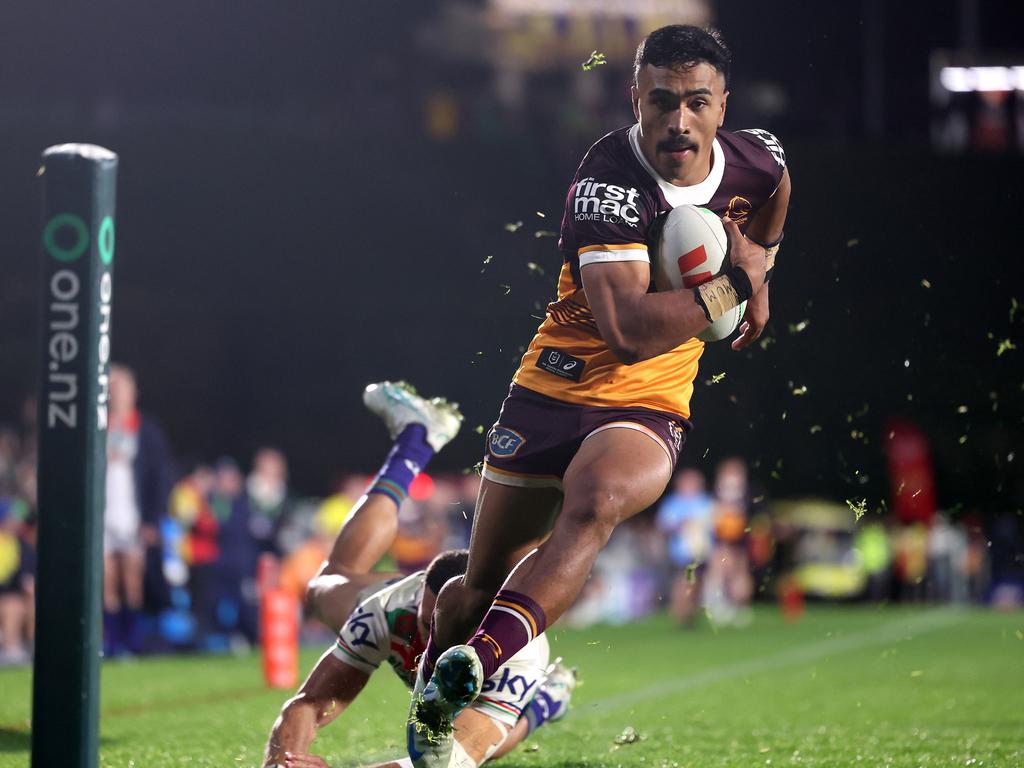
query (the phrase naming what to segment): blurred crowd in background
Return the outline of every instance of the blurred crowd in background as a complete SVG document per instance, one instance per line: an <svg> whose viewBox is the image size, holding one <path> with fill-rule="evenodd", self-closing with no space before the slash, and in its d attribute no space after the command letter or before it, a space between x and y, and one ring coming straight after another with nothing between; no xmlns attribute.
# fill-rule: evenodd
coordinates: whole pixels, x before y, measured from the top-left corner
<svg viewBox="0 0 1024 768"><path fill-rule="evenodd" d="M931 14L901 3L809 3L795 15L768 5L685 0L586 3L438 0L424 3L313 3L306 14L280 3L254 2L241 29L234 8L216 3L118 8L118 24L95 25L95 8L68 6L55 35L45 4L14 4L5 18L10 66L0 67L4 87L0 203L15 225L6 232L7 259L0 298L0 660L26 662L32 645L36 496L36 404L16 405L36 376L38 317L36 156L45 145L86 136L121 153L121 198L131 204L118 221L116 349L143 373L147 399L173 436L173 450L156 420L138 412L131 373L122 369L112 381L105 530L104 637L106 654L246 647L257 637L259 559L275 557L285 586L299 595L368 478L343 471L378 460L360 455L373 418L346 405L338 387L397 373L445 390L477 424L489 419L562 264L554 236L567 184L588 146L604 132L632 122L629 87L635 43L648 31L669 22L719 25L736 54L726 128L764 127L782 138L802 189L787 224L784 277L772 285L773 325L755 350L743 355L708 349L699 420L672 488L656 507L617 529L568 622L624 621L665 608L682 624L748 622L751 601L774 601L795 618L806 600L974 601L1006 607L1024 602L1024 477L1014 460L1022 441L1019 283L997 273L983 292L962 290L966 256L949 226L971 234L971 253L1006 253L1007 229L991 223L1016 220L1024 145L1024 86L1014 4L962 2ZM386 567L416 568L440 548L466 543L479 478L471 471L420 479L402 509L402 532ZM478 460L482 446L470 433L448 448L435 466L464 467ZM425 183L411 204L383 205L412 164ZM381 284L381 261L349 255L381 252L389 267L387 293L338 287ZM380 233L416 232L416 248L384 242ZM227 55L220 29L237 30L241 47ZM424 254L447 254L443 290L435 290L439 261ZM327 492L328 499L309 499L293 487ZM317 328L333 331L327 355ZM94 51L138 51L125 60ZM896 214L912 218L912 226L890 226Z"/></svg>
<svg viewBox="0 0 1024 768"><path fill-rule="evenodd" d="M858 500L768 500L742 457L718 461L710 477L692 466L681 466L661 502L617 530L601 556L582 595L564 621L573 626L627 622L664 609L683 627L701 623L742 626L751 622L753 601L776 601L786 617L798 619L806 600L991 604L1002 609L1024 606L1024 529L1019 513L989 514L958 510L953 515L937 510L918 464L892 464L894 494L891 508L870 511ZM234 458L181 461L173 457L157 421L137 409L135 377L127 367L112 367L104 529L104 652L108 657L180 650L226 651L247 649L259 640L259 590L257 576L261 556L272 556L280 587L300 598L328 553L333 538L371 479L365 475L340 473L327 498L299 498L289 490L287 456L274 447L259 448L246 469ZM35 402L27 401L19 427L0 427L0 664L28 663L31 659L35 557L36 473ZM400 511L400 531L382 570L410 572L423 568L440 550L468 546L479 477L469 469L462 474L419 475ZM305 641L323 641L325 630L308 620L302 629ZM900 471L912 473L920 487L910 492Z"/></svg>

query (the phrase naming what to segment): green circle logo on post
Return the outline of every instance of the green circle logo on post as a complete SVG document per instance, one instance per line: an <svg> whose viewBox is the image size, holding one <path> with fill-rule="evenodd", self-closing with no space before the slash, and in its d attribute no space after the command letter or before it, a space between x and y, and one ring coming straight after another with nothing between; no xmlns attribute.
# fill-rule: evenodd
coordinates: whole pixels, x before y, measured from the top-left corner
<svg viewBox="0 0 1024 768"><path fill-rule="evenodd" d="M46 225L43 232L43 244L46 251L56 260L67 263L77 260L89 247L89 232L87 226L80 216L70 213L61 213L53 216ZM74 243L69 247L63 247L58 242L57 235L64 227L71 230L74 237Z"/></svg>
<svg viewBox="0 0 1024 768"><path fill-rule="evenodd" d="M114 223L112 217L108 215L103 220L99 230L98 245L100 257L104 265L110 265L113 259L115 243L115 238Z"/></svg>

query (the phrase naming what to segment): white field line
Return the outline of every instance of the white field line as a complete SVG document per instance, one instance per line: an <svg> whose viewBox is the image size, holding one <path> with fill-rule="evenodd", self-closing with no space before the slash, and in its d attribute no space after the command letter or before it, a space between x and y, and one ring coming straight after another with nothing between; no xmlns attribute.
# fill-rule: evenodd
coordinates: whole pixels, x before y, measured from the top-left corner
<svg viewBox="0 0 1024 768"><path fill-rule="evenodd" d="M577 718L636 703L654 697L676 693L728 680L813 661L837 654L901 640L917 634L923 634L958 622L965 613L961 608L932 610L908 619L895 620L868 630L832 638L784 650L768 656L731 663L660 681L637 689L582 704L570 717Z"/></svg>

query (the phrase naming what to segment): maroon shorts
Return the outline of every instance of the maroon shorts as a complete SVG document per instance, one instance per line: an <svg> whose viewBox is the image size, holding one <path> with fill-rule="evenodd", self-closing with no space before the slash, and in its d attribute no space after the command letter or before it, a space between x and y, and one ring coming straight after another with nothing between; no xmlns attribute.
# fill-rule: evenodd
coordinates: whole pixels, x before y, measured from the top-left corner
<svg viewBox="0 0 1024 768"><path fill-rule="evenodd" d="M560 401L514 384L502 406L498 421L487 434L483 475L486 479L506 485L529 487L561 487L561 480L569 464L584 441L594 434L612 428L628 428L643 432L662 446L674 467L691 424L685 419L675 414L639 407L594 407Z"/></svg>

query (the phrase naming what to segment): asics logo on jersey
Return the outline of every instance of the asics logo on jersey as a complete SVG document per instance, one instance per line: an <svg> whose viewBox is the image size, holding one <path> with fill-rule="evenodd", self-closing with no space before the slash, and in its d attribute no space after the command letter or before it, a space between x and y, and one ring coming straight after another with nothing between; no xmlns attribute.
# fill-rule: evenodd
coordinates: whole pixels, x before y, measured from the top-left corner
<svg viewBox="0 0 1024 768"><path fill-rule="evenodd" d="M640 219L637 201L639 194L637 189L597 181L591 176L576 182L574 196L574 215L576 221L600 221L615 224L624 224L634 227L638 225Z"/></svg>
<svg viewBox="0 0 1024 768"><path fill-rule="evenodd" d="M495 426L491 431L488 438L488 450L493 456L505 458L514 456L525 440L521 435L514 431L504 427L499 426Z"/></svg>

